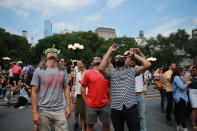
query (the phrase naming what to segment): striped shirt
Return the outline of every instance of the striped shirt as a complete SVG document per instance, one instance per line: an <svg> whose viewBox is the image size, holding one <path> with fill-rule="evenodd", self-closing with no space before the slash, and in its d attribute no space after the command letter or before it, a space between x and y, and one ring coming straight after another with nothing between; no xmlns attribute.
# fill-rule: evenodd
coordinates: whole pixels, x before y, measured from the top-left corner
<svg viewBox="0 0 197 131"><path fill-rule="evenodd" d="M136 102L135 89L135 78L137 71L137 69L132 67L128 68L125 68L121 70L113 69L113 70L111 69L108 73L110 81L111 90L112 96L111 104L111 108L118 110L122 110L123 109L123 105L125 105L127 109L128 109L134 105L138 103Z"/></svg>

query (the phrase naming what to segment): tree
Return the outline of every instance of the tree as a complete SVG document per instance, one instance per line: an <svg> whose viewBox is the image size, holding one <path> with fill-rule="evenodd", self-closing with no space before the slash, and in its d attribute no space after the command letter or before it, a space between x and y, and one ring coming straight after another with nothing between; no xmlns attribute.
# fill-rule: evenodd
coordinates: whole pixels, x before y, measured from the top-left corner
<svg viewBox="0 0 197 131"><path fill-rule="evenodd" d="M194 64L197 65L197 39L191 39L189 40L187 45L185 45L185 48L184 46L186 52L189 54L190 54L190 55L193 59Z"/></svg>
<svg viewBox="0 0 197 131"><path fill-rule="evenodd" d="M4 29L0 28L0 62L3 63L5 62L1 59L6 56L11 58L11 61L17 61L19 60L23 62L23 63L27 63L29 61L29 57L31 54L31 45L29 44L28 43L27 39L21 36L11 34L5 31ZM6 65L2 64L3 67Z"/></svg>
<svg viewBox="0 0 197 131"><path fill-rule="evenodd" d="M180 28L177 32L173 33L172 33L167 37L165 37L160 34L157 35L156 38L150 38L148 41L148 45L147 45L143 48L149 51L146 51L147 54L145 55L156 57L157 59L157 61L153 63L153 68L159 68L157 67L167 66L169 63L174 62L178 64L181 62L185 54L184 55L180 55L176 52L179 51L184 51L185 47L187 44L189 39L189 35L187 34L185 30L180 30Z"/></svg>
<svg viewBox="0 0 197 131"><path fill-rule="evenodd" d="M56 34L52 36L39 40L38 44L35 47L35 63L38 63L45 49L52 47L53 44L55 44L56 48L60 49L61 51L60 57L63 58L67 59L65 60L75 59L79 59L83 58L84 59L88 62L90 62L95 54L96 50L102 45L104 44L104 40L98 37L98 35L90 31L86 32L83 32L79 31L81 32L76 32L64 34ZM68 45L71 44L73 45L75 43L79 43L85 46L84 50L74 50L76 51L70 50L68 49Z"/></svg>
<svg viewBox="0 0 197 131"><path fill-rule="evenodd" d="M119 53L117 54L122 54L126 51L127 51L131 48L138 48L141 46L138 46L135 40L134 39L134 38L125 37L121 37L119 38L110 39L106 41L105 42L105 43L100 46L101 47L97 49L96 54L96 55L101 57L106 53L108 48L114 43L121 44L125 44L125 47L119 48L115 53L115 54Z"/></svg>

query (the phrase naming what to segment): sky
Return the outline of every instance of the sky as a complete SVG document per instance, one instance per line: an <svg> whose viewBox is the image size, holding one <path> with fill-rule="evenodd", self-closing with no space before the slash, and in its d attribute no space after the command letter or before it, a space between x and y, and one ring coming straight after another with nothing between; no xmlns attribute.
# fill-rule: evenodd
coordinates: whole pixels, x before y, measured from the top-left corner
<svg viewBox="0 0 197 131"><path fill-rule="evenodd" d="M138 37L139 31L143 30L146 37L156 36L157 34L161 34L167 37L169 33L177 31L177 29L185 29L191 36L191 30L197 27L197 0L0 0L0 28L4 28L8 32L15 34L22 35L21 30L27 30L29 40L33 36L36 44L36 41L44 37L44 20L50 20L52 24L53 33L60 33L62 30L67 29L70 31L87 31L91 30L94 31L98 27L110 27L115 29L118 37L124 36L131 37Z"/></svg>

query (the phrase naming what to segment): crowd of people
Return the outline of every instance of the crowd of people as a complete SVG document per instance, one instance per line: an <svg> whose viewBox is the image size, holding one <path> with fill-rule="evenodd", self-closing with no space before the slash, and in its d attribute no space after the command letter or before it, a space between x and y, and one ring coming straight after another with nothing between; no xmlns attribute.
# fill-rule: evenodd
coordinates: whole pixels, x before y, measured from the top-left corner
<svg viewBox="0 0 197 131"><path fill-rule="evenodd" d="M157 89L159 89L161 96L161 103L160 101L161 107L161 111L162 113L166 113L166 121L168 126L172 126L172 114L174 114L175 120L177 124L177 131L186 131L188 130L187 121L189 119L191 119L192 125L192 129L196 131L197 129L196 119L197 99L197 66L194 66L190 65L185 69L181 67L176 67L176 63L172 63L167 67L159 68L154 74L156 86Z"/></svg>
<svg viewBox="0 0 197 131"><path fill-rule="evenodd" d="M8 71L4 70L3 69L0 73L0 99L7 102L7 105L9 108L11 100L16 96L18 99L17 103L13 103L15 104L14 107L17 108L19 107L20 109L24 107L28 102L31 95L31 91L30 82L32 78L34 71L35 70L33 66L29 64L25 65L22 69L19 62L10 62L9 67L10 67Z"/></svg>
<svg viewBox="0 0 197 131"><path fill-rule="evenodd" d="M112 121L113 127L115 131L123 131L125 122L126 122L128 129L134 131L146 130L146 120L145 101L144 94L145 96L143 73L150 68L151 64L145 57L141 51L137 48L131 49L123 54L117 54L113 57L110 56L112 52L116 52L118 48L116 44L113 44L102 58L98 57L94 57L89 68L87 70L85 60L81 59L73 66L66 66L64 59L59 59L58 49L52 48L47 49L44 57L35 71L30 85L32 86L32 113L34 124L34 130L51 130L51 124L57 130L68 130L67 120L73 110L75 113L74 126L73 130L77 130L80 126L82 130L92 131L94 128L94 124L99 121L102 125L104 131L111 131L110 122L110 118ZM137 66L137 62L142 64L138 65ZM80 117L80 124L78 123Z"/></svg>
<svg viewBox="0 0 197 131"><path fill-rule="evenodd" d="M10 63L10 70L7 72L1 72L0 85L0 99L7 99L8 105L14 95L19 95L18 100L14 107L17 108L23 108L28 102L30 95L31 97L32 109L32 117L34 124L34 131L49 131L53 128L58 131L68 131L67 119L71 116L71 112L74 112L74 124L73 131L77 131L79 128L83 131L93 131L95 123L99 122L102 123L103 131L110 131L112 127L110 127L110 118L115 131L124 131L124 125L127 124L129 131L147 131L146 120L146 111L145 100L146 90L152 83L152 78L154 79L156 87L160 92L161 96L161 112L166 114L166 121L168 126L172 126L172 114L174 113L177 126L177 131L188 131L187 124L187 118L191 113L192 126L193 130L197 130L196 120L197 96L197 66L188 66L187 71L184 72L183 68L177 67L175 63L171 63L167 69L167 67L159 68L152 76L150 70L151 64L146 58L139 48L132 48L123 54L117 52L118 48L118 44L112 44L102 58L97 56L93 58L91 64L82 59L81 59L74 63L66 63L64 59L59 59L59 51L53 47L46 50L44 56L36 69L31 65L29 64L21 68L18 62L14 62ZM89 68L86 67L90 64ZM110 55L114 53L114 56Z"/></svg>

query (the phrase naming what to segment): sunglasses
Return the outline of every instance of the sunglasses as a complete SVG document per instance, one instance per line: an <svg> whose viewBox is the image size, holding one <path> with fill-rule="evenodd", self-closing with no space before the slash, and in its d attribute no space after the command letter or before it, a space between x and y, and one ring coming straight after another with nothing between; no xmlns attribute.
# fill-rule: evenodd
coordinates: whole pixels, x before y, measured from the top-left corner
<svg viewBox="0 0 197 131"><path fill-rule="evenodd" d="M129 56L125 56L119 55L114 57L116 58L115 59L123 58L127 58Z"/></svg>

